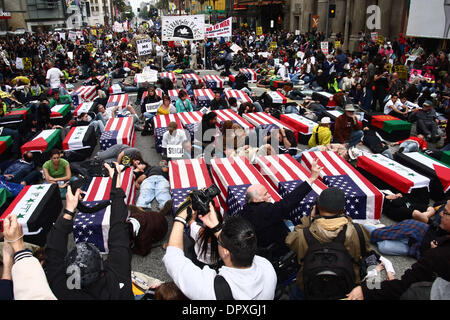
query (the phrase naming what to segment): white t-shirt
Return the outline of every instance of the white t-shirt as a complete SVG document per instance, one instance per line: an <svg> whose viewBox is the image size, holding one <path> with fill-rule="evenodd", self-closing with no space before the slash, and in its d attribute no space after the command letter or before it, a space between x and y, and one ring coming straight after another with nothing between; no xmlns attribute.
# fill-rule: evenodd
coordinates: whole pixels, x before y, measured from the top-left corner
<svg viewBox="0 0 450 320"><path fill-rule="evenodd" d="M169 131L167 131L163 134L162 143L162 147L166 148L169 145L179 145L181 146L183 141L187 140L184 130L180 129L176 129L173 135L171 135Z"/></svg>
<svg viewBox="0 0 450 320"><path fill-rule="evenodd" d="M59 68L53 67L47 71L46 79L49 80L50 88L59 88L61 83L60 78L64 76L64 75Z"/></svg>
<svg viewBox="0 0 450 320"><path fill-rule="evenodd" d="M400 100L396 100L398 101L394 104L390 99L386 104L384 108L384 114L389 114L389 113L394 110L390 107L394 106L396 106L394 107L401 111L404 111L403 105Z"/></svg>

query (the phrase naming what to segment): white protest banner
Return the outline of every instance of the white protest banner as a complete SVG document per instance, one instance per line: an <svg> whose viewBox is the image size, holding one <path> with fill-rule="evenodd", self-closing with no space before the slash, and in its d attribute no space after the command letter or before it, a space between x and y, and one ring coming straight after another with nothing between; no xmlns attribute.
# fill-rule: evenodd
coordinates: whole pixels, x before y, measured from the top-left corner
<svg viewBox="0 0 450 320"><path fill-rule="evenodd" d="M232 35L232 18L229 18L225 20L210 27L207 27L205 31L205 37L210 38L231 37Z"/></svg>
<svg viewBox="0 0 450 320"><path fill-rule="evenodd" d="M152 39L149 38L147 39L136 40L138 54L139 56L148 55L152 53L153 48Z"/></svg>
<svg viewBox="0 0 450 320"><path fill-rule="evenodd" d="M77 35L75 31L69 31L68 38L70 40L74 42L77 40Z"/></svg>
<svg viewBox="0 0 450 320"><path fill-rule="evenodd" d="M327 42L321 42L321 49L324 54L324 55L328 55L329 53L329 43Z"/></svg>
<svg viewBox="0 0 450 320"><path fill-rule="evenodd" d="M241 49L242 51L242 48L236 44L233 43L231 47L230 48L234 53L238 53Z"/></svg>
<svg viewBox="0 0 450 320"><path fill-rule="evenodd" d="M62 40L66 40L66 34L64 33L59 33L60 39Z"/></svg>
<svg viewBox="0 0 450 320"><path fill-rule="evenodd" d="M79 39L83 39L83 33L80 31L76 31L76 35Z"/></svg>
<svg viewBox="0 0 450 320"><path fill-rule="evenodd" d="M180 145L167 145L167 157L170 158L182 158L183 156L183 147Z"/></svg>
<svg viewBox="0 0 450 320"><path fill-rule="evenodd" d="M67 52L68 58L71 60L73 60L73 52Z"/></svg>
<svg viewBox="0 0 450 320"><path fill-rule="evenodd" d="M300 30L295 30L295 35L300 35Z"/></svg>
<svg viewBox="0 0 450 320"><path fill-rule="evenodd" d="M186 16L162 16L162 41L190 40L204 40L205 34L205 19L204 15L190 15Z"/></svg>
<svg viewBox="0 0 450 320"><path fill-rule="evenodd" d="M113 30L114 32L118 32L119 33L124 32L123 25L120 23L116 21L113 26Z"/></svg>
<svg viewBox="0 0 450 320"><path fill-rule="evenodd" d="M24 68L23 62L22 58L17 57L16 60L16 69L18 69L23 70Z"/></svg>

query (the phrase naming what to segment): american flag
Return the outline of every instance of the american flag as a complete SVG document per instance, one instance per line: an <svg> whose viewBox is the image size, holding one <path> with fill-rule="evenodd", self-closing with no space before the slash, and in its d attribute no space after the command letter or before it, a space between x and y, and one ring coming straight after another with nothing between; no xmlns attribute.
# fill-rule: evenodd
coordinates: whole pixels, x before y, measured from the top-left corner
<svg viewBox="0 0 450 320"><path fill-rule="evenodd" d="M72 102L74 106L78 106L81 103L87 101L93 101L97 96L96 86L81 86L71 93L72 98Z"/></svg>
<svg viewBox="0 0 450 320"><path fill-rule="evenodd" d="M203 79L207 87L208 88L212 89L223 88L224 86L224 79L216 75L204 75Z"/></svg>
<svg viewBox="0 0 450 320"><path fill-rule="evenodd" d="M200 77L196 74L183 74L182 77L182 84L185 89L187 84L191 84L191 86L196 85L202 84L202 81Z"/></svg>
<svg viewBox="0 0 450 320"><path fill-rule="evenodd" d="M175 86L176 84L176 77L174 73L170 72L161 72L158 74L160 79L167 78L168 78L172 81Z"/></svg>
<svg viewBox="0 0 450 320"><path fill-rule="evenodd" d="M106 82L106 76L102 75L104 76L96 76L95 78L100 81L100 86L103 88L105 86ZM86 83L88 83L94 78L90 77L84 82Z"/></svg>
<svg viewBox="0 0 450 320"><path fill-rule="evenodd" d="M199 124L187 124L183 126L185 127L185 128L189 133L191 137L191 142L195 141L194 140L195 132L197 131Z"/></svg>
<svg viewBox="0 0 450 320"><path fill-rule="evenodd" d="M134 139L135 135L134 132L133 117L120 117L118 118L113 118L109 119L105 127L105 130L102 134L100 138L100 145L103 151L104 150L115 144L125 144L130 146L134 146Z"/></svg>
<svg viewBox="0 0 450 320"><path fill-rule="evenodd" d="M252 69L245 68L241 68L240 70L247 78L249 82L256 82L257 80L257 73Z"/></svg>
<svg viewBox="0 0 450 320"><path fill-rule="evenodd" d="M220 110L216 110L214 111L217 115L217 120L219 128L225 120L230 120L238 124L247 132L250 130L254 129L254 126L249 122L237 114L237 113L230 109L224 109Z"/></svg>
<svg viewBox="0 0 450 320"><path fill-rule="evenodd" d="M205 160L202 158L197 159L173 160L169 161L169 181L172 198L174 202L173 207L175 212L179 205L183 202L190 191L210 187L212 183ZM215 199L215 206L219 208L217 197Z"/></svg>
<svg viewBox="0 0 450 320"><path fill-rule="evenodd" d="M243 209L245 205L245 198L246 192L249 186L252 186L249 184L245 184L247 185L230 186L228 189L228 195L227 202L228 210L227 214L230 216L238 215Z"/></svg>
<svg viewBox="0 0 450 320"><path fill-rule="evenodd" d="M336 187L344 191L346 200L345 213L353 219L358 220L366 219L366 210L367 196L358 186L348 175L339 175L335 176L328 176L324 177L324 183L330 187Z"/></svg>
<svg viewBox="0 0 450 320"><path fill-rule="evenodd" d="M297 208L290 212L290 219L294 225L301 224L301 217L310 215L312 209L316 202L318 194L313 190L307 194L306 197L301 200ZM284 198L304 182L300 180L294 180L292 181L285 181L279 183L279 191L280 195Z"/></svg>
<svg viewBox="0 0 450 320"><path fill-rule="evenodd" d="M182 124L182 125L186 127L186 125L195 124L199 123L202 121L203 113L200 111L194 111L192 112L183 112L177 113L178 116Z"/></svg>
<svg viewBox="0 0 450 320"><path fill-rule="evenodd" d="M110 226L111 205L106 206L108 207L94 213L84 213L80 211L75 217L73 225L73 234L75 243L86 242L90 243L96 246L101 252L106 253L108 252L108 237ZM84 202L85 206L92 207L105 201L93 201L91 202Z"/></svg>
<svg viewBox="0 0 450 320"><path fill-rule="evenodd" d="M222 210L227 213L228 207L227 202L229 198L229 188L233 186L260 184L264 185L268 191L273 201L279 201L281 198L271 185L264 178L258 170L251 164L247 158L243 157L232 157L228 158L219 158L211 159L211 165L213 181L218 186L221 191L220 197L219 198Z"/></svg>
<svg viewBox="0 0 450 320"><path fill-rule="evenodd" d="M117 94L115 95L110 95L107 103L107 107L112 106L119 106L119 112L123 111L121 110L127 107L128 103L128 94Z"/></svg>
<svg viewBox="0 0 450 320"><path fill-rule="evenodd" d="M168 131L168 127L163 127L161 128L156 128L154 129L155 137L155 146L156 150L158 153L162 153L163 151L162 146L162 142L163 136L166 131Z"/></svg>
<svg viewBox="0 0 450 320"><path fill-rule="evenodd" d="M384 195L368 180L346 161L335 152L327 151L322 152L318 151L316 152L304 152L302 155L302 165L309 169L314 159L318 159L318 165L323 167L323 170L319 173L322 179L326 176L348 175L351 180L365 193L367 198L366 207L367 208L365 216L362 216L358 219L379 220L380 218L383 205Z"/></svg>
<svg viewBox="0 0 450 320"><path fill-rule="evenodd" d="M242 115L243 118L252 124L256 127L259 126L263 128L264 125L276 125L277 128L283 128L289 130L294 133L296 140L298 140L298 131L293 128L285 123L268 114L264 112L257 112L255 113L246 113Z"/></svg>
<svg viewBox="0 0 450 320"><path fill-rule="evenodd" d="M89 186L83 199L84 202L88 202L106 200L110 200L110 194L112 183L112 179L109 177L94 177L91 181ZM131 166L125 170L121 172L121 186L126 196L125 198L125 202L127 205L135 203L135 183L134 176Z"/></svg>
<svg viewBox="0 0 450 320"><path fill-rule="evenodd" d="M243 103L247 102L251 103L253 102L248 95L244 91L240 90L231 89L225 88L224 91L227 101L232 97L236 98L239 103Z"/></svg>
<svg viewBox="0 0 450 320"><path fill-rule="evenodd" d="M196 104L198 109L205 108L209 108L211 102L214 98L214 94L212 90L210 89L195 89L194 92L194 100Z"/></svg>

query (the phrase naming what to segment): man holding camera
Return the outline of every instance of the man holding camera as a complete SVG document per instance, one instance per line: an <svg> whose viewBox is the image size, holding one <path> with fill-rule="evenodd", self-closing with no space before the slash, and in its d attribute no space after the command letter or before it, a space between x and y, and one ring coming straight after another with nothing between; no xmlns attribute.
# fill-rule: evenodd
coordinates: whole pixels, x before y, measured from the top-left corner
<svg viewBox="0 0 450 320"><path fill-rule="evenodd" d="M268 260L256 255L257 241L255 232L251 225L244 218L237 216L230 217L220 224L215 209L210 201L207 215L198 215L205 226L214 232L219 244L218 249L220 257L226 265L220 268L218 273L206 265L202 270L185 256L183 250L183 237L184 229L192 218L192 208L188 207L181 211L175 218L166 253L163 259L167 271L180 290L191 300L254 300L272 300L274 296L277 281L277 277L272 265Z"/></svg>

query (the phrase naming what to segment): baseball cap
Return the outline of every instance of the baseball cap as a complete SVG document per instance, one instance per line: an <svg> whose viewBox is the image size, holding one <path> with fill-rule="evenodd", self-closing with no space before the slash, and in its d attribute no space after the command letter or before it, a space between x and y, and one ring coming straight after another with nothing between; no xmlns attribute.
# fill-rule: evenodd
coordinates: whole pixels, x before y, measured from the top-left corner
<svg viewBox="0 0 450 320"><path fill-rule="evenodd" d="M323 190L321 194L319 196L317 200L317 205L321 208L325 210L336 211L338 211L344 208L346 203L345 198L345 194L341 189L334 187L330 187L330 188Z"/></svg>
<svg viewBox="0 0 450 320"><path fill-rule="evenodd" d="M433 106L433 104L430 100L426 100L423 104L423 106Z"/></svg>

